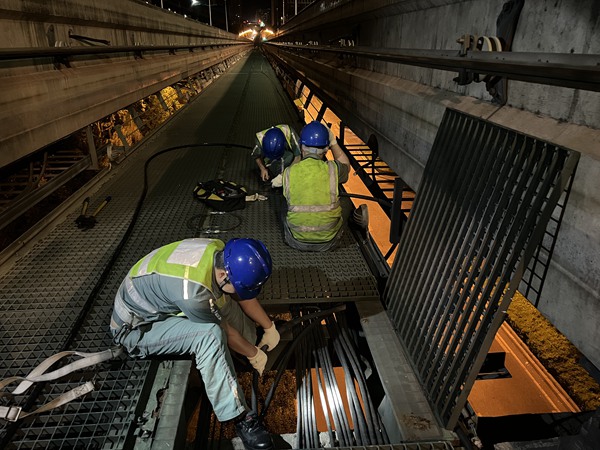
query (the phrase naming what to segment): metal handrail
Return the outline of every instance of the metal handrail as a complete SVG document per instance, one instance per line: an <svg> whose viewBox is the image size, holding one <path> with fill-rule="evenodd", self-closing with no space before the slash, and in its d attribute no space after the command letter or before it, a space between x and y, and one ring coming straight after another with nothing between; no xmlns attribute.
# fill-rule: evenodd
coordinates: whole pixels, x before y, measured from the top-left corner
<svg viewBox="0 0 600 450"><path fill-rule="evenodd" d="M498 52L468 51L463 55L457 50L397 49L369 49L357 47L309 46L274 43L267 44L289 51L322 52L351 57L361 57L378 60L450 71L467 70L471 72L501 76L516 80L595 91L600 91L600 55L594 54L535 53L531 52Z"/></svg>
<svg viewBox="0 0 600 450"><path fill-rule="evenodd" d="M124 53L131 52L136 53L148 51L166 51L173 52L177 50L188 50L191 52L195 49L202 49L212 47L217 47L239 45L247 45L247 42L241 42L227 43L200 44L192 45L187 44L175 45L155 45L113 46L102 46L88 47L84 46L68 47L41 47L37 48L33 47L13 48L8 48L0 49L0 60L6 60L23 59L45 57L63 57L85 55L105 54L112 53Z"/></svg>

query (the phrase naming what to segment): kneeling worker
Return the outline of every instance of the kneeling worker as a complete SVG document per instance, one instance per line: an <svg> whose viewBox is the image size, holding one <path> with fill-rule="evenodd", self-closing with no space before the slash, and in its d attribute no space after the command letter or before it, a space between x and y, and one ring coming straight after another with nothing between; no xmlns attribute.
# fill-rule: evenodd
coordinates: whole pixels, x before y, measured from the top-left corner
<svg viewBox="0 0 600 450"><path fill-rule="evenodd" d="M341 228L343 223L341 206L339 202L339 184L347 182L350 166L348 158L338 146L337 151L333 150L334 161L322 159L331 145L330 130L320 122L314 121L304 127L300 136L302 160L284 170L283 179L283 193L287 203L287 209L284 221L284 240L290 247L305 251L326 251L334 247L341 236Z"/></svg>
<svg viewBox="0 0 600 450"><path fill-rule="evenodd" d="M196 238L172 243L156 249L135 264L123 281L116 295L110 327L116 343L122 345L133 357L150 357L154 355L194 355L197 367L203 380L208 397L219 422L234 420L236 431L248 450L273 449L271 437L247 406L243 390L239 385L229 348L246 357L254 368L262 375L268 357L260 348L266 345L269 352L279 343L279 333L256 298L264 284L272 274L272 261L268 251L262 242L252 239L232 239L225 244L219 240ZM266 331L261 341L256 347L256 322ZM235 297L236 301L231 300L230 295Z"/></svg>
<svg viewBox="0 0 600 450"><path fill-rule="evenodd" d="M300 147L297 133L287 124L281 124L256 133L255 144L251 154L259 168L261 180L266 182L279 176L285 168L300 160ZM281 184L276 182L275 184L281 186Z"/></svg>

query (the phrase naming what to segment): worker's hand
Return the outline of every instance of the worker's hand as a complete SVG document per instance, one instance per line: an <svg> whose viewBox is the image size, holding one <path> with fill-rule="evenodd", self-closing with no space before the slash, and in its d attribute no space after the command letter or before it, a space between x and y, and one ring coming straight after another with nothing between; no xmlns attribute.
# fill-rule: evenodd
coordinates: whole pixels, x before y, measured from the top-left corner
<svg viewBox="0 0 600 450"><path fill-rule="evenodd" d="M272 179L271 184L272 187L282 187L282 178L283 180L282 174L280 174L278 175Z"/></svg>
<svg viewBox="0 0 600 450"><path fill-rule="evenodd" d="M327 127L328 131L329 139L329 146L332 146L337 144L337 140L333 131L330 127Z"/></svg>
<svg viewBox="0 0 600 450"><path fill-rule="evenodd" d="M262 181L266 181L265 182L269 180L269 174L267 169L266 168L262 168L260 169L261 173L261 177Z"/></svg>
<svg viewBox="0 0 600 450"><path fill-rule="evenodd" d="M261 350L261 349L257 347L257 354L252 357L248 357L249 362L258 373L262 375L266 365L267 359L268 359L266 353Z"/></svg>
<svg viewBox="0 0 600 450"><path fill-rule="evenodd" d="M278 344L280 340L280 335L273 321L270 328L264 330L264 334L261 340L258 345L259 348L264 348L262 347L267 346L267 351L273 350Z"/></svg>

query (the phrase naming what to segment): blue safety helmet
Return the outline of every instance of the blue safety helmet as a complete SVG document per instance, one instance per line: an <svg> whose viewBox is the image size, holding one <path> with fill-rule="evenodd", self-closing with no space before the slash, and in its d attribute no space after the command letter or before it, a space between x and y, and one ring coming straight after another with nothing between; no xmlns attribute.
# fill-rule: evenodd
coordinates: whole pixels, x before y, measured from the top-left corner
<svg viewBox="0 0 600 450"><path fill-rule="evenodd" d="M324 148L329 146L329 131L327 127L321 123L317 121L312 121L303 128L301 132L300 138L301 144L309 147Z"/></svg>
<svg viewBox="0 0 600 450"><path fill-rule="evenodd" d="M269 252L266 247L261 241L253 239L242 238L240 239L232 239L227 242L223 252L225 269L227 273L229 280L232 284L238 296L242 299L251 299L256 297L260 292L262 287L272 273L272 260Z"/></svg>
<svg viewBox="0 0 600 450"><path fill-rule="evenodd" d="M262 141L262 149L264 156L271 160L275 160L279 159L283 156L285 149L286 144L286 140L285 136L283 132L280 128L274 127L268 130L264 135Z"/></svg>

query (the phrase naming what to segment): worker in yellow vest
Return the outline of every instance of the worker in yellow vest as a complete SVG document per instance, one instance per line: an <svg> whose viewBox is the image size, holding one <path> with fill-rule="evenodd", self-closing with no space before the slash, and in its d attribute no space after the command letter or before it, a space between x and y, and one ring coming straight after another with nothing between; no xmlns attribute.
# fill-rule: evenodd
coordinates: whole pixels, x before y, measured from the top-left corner
<svg viewBox="0 0 600 450"><path fill-rule="evenodd" d="M283 178L283 193L287 203L284 225L284 240L290 247L305 251L327 251L334 247L340 238L343 223L341 206L339 200L339 184L347 182L350 166L348 158L337 144L335 150L331 144L331 130L316 120L304 126L300 136L302 160L284 169ZM326 160L323 155L332 147L333 160Z"/></svg>
<svg viewBox="0 0 600 450"><path fill-rule="evenodd" d="M279 342L279 332L256 298L273 271L271 256L262 242L254 239L232 239L225 244L220 240L196 238L175 242L156 249L135 264L123 281L116 295L110 327L116 343L123 346L132 357L150 357L154 355L193 355L218 421L234 421L237 433L248 450L261 450L274 448L271 437L248 407L238 382L229 348L244 356L261 375L267 362L267 356L261 348L271 351ZM263 336L257 346L256 323L265 330Z"/></svg>
<svg viewBox="0 0 600 450"><path fill-rule="evenodd" d="M258 132L255 134L255 144L251 153L260 171L260 177L262 181L266 182L275 178L282 174L284 168L300 160L300 147L297 132L287 124L280 124Z"/></svg>

